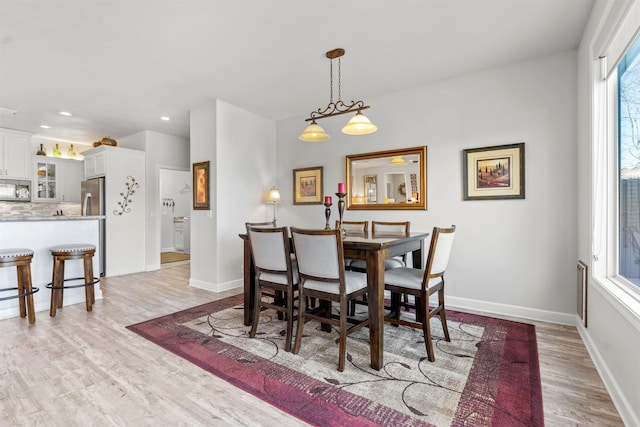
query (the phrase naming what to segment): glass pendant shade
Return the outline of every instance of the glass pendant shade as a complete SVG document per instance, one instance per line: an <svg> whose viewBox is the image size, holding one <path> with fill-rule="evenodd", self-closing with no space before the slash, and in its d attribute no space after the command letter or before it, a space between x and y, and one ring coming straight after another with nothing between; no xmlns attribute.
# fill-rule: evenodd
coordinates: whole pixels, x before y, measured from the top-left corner
<svg viewBox="0 0 640 427"><path fill-rule="evenodd" d="M378 130L376 125L375 125L365 116L359 112L354 116L352 117L346 125L342 128L342 132L346 134L353 135L364 135L373 133Z"/></svg>
<svg viewBox="0 0 640 427"><path fill-rule="evenodd" d="M323 128L314 121L303 131L303 133L299 137L300 140L310 142L321 142L326 141L330 139L330 135L325 132Z"/></svg>
<svg viewBox="0 0 640 427"><path fill-rule="evenodd" d="M390 165L405 165L407 164L403 157L401 156L393 156L391 162L390 160Z"/></svg>

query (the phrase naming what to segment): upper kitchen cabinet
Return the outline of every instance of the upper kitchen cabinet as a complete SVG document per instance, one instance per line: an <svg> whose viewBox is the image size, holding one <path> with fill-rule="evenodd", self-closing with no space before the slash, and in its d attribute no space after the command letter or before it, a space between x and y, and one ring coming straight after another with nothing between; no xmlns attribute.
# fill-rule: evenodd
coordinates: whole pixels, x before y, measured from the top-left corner
<svg viewBox="0 0 640 427"><path fill-rule="evenodd" d="M38 202L80 202L81 182L83 179L83 163L77 160L37 156L34 159L34 175L33 180L34 184L33 201Z"/></svg>
<svg viewBox="0 0 640 427"><path fill-rule="evenodd" d="M89 150L82 153L84 157L84 175L85 179L88 179L98 177L104 177L106 170L106 154L102 146L97 148Z"/></svg>
<svg viewBox="0 0 640 427"><path fill-rule="evenodd" d="M0 128L0 178L6 178L30 180L30 160L31 156L30 151L31 147L30 144L31 134L26 132L17 131L9 129Z"/></svg>

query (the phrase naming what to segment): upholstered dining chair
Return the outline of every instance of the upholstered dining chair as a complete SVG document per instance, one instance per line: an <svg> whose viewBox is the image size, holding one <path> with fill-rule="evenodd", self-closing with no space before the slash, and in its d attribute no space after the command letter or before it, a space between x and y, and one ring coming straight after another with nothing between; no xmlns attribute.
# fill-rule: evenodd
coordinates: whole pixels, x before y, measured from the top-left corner
<svg viewBox="0 0 640 427"><path fill-rule="evenodd" d="M428 360L432 362L435 360L430 323L432 317L439 316L446 341L450 340L446 319L444 285L445 286L444 274L448 264L457 226L453 225L449 228L442 228L434 227L425 269L424 270L404 267L385 270L385 290L391 291L391 312L384 316L384 320L395 325L404 325L423 330L424 337ZM406 320L400 316L401 310L400 294L410 294L416 298L415 320ZM430 308L429 297L437 292L438 299L437 306ZM403 311L403 317L411 314Z"/></svg>
<svg viewBox="0 0 640 427"><path fill-rule="evenodd" d="M349 334L369 325L369 319L359 319L348 317L347 309L349 301L367 293L367 279L366 274L344 270L344 255L340 229L320 230L307 230L291 227L291 233L296 249L300 281L299 286L299 316L293 353L297 354L300 350L305 321L313 320L339 327L339 355L338 370L343 371L345 366L346 346L346 339ZM306 297L314 297L320 300L319 306L314 308L306 308ZM333 315L332 310L332 303L338 303L339 315Z"/></svg>
<svg viewBox="0 0 640 427"><path fill-rule="evenodd" d="M347 235L360 236L368 236L369 221L343 221L342 225L344 230L346 231ZM353 259L345 258L345 268L349 271L351 263L354 261ZM335 228L340 228L340 221L336 220L335 224Z"/></svg>
<svg viewBox="0 0 640 427"><path fill-rule="evenodd" d="M372 221L372 234L374 238L377 236L383 236L386 234L409 234L410 230L410 221L396 222L392 222ZM384 260L385 269L404 267L406 266L406 254L394 257ZM349 264L350 269L363 272L366 271L366 260L355 260Z"/></svg>
<svg viewBox="0 0 640 427"><path fill-rule="evenodd" d="M261 222L245 222L245 226L248 227L271 227L273 228L277 226L275 220L271 221Z"/></svg>
<svg viewBox="0 0 640 427"><path fill-rule="evenodd" d="M299 279L296 261L291 257L289 239L287 227L269 228L261 226L257 227L247 226L247 233L251 248L256 277L254 285L255 293L252 324L249 337L255 337L258 327L260 314L263 308L276 310L279 314L279 318L284 318L286 322L286 334L285 351L290 351L293 331L294 311L294 302L297 298L295 294L298 287Z"/></svg>

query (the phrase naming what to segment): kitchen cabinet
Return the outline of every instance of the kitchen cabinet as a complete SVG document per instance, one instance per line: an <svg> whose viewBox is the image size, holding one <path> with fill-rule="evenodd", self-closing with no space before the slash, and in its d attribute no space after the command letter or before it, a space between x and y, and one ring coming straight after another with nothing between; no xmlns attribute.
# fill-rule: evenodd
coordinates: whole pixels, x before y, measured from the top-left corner
<svg viewBox="0 0 640 427"><path fill-rule="evenodd" d="M85 179L88 179L98 177L104 177L106 172L106 152L102 150L91 150L83 152L84 160L84 175Z"/></svg>
<svg viewBox="0 0 640 427"><path fill-rule="evenodd" d="M34 184L33 202L80 202L80 188L84 173L83 168L83 163L77 160L37 156L34 159L34 176L33 180Z"/></svg>
<svg viewBox="0 0 640 427"><path fill-rule="evenodd" d="M31 135L28 133L1 128L0 131L0 178L6 178L30 180L30 141Z"/></svg>

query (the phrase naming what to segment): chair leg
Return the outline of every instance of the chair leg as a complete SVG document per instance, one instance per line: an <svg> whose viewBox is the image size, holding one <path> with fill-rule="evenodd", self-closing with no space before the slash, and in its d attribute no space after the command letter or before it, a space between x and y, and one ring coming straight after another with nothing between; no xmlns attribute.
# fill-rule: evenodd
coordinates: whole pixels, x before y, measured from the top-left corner
<svg viewBox="0 0 640 427"><path fill-rule="evenodd" d="M256 334L259 321L260 313L260 303L262 296L261 288L257 283L257 278L254 286L255 290L255 295L253 307L253 311L252 326L250 332L250 338L254 338Z"/></svg>
<svg viewBox="0 0 640 427"><path fill-rule="evenodd" d="M347 302L343 300L340 303L340 316L339 320L340 326L339 325L340 330L339 347L339 356L338 371L342 372L344 371L346 354L347 322Z"/></svg>
<svg viewBox="0 0 640 427"><path fill-rule="evenodd" d="M27 293L31 293L33 289L32 284L32 280L31 273L30 264L26 264L22 269L23 277L23 292ZM33 296L34 295L30 294L25 297L26 301L26 305L28 320L30 324L35 323L35 312Z"/></svg>
<svg viewBox="0 0 640 427"><path fill-rule="evenodd" d="M294 312L293 307L293 289L290 289L290 291L286 292L286 315L287 319L285 351L290 352L291 350L291 345L293 325Z"/></svg>
<svg viewBox="0 0 640 427"><path fill-rule="evenodd" d="M447 342L451 342L447 324L446 317L446 312L444 304L444 295L443 290L440 290L438 295L439 301L439 307L440 313L439 313L445 338Z"/></svg>
<svg viewBox="0 0 640 427"><path fill-rule="evenodd" d="M391 312L390 312L388 317L396 319L399 319L400 315L401 303L400 305L401 294L396 292L391 292ZM392 324L393 327L399 327L399 324L393 323Z"/></svg>
<svg viewBox="0 0 640 427"><path fill-rule="evenodd" d="M292 352L294 355L299 353L305 320L304 314L306 310L306 299L303 295L302 289L300 290L299 297L299 307L297 327L295 343Z"/></svg>
<svg viewBox="0 0 640 427"><path fill-rule="evenodd" d="M88 285L88 283L93 283L93 273L92 256L85 255L83 259L84 267L84 274L85 292L85 296L86 310L91 313L92 307L95 297L94 296L94 289L92 284Z"/></svg>
<svg viewBox="0 0 640 427"><path fill-rule="evenodd" d="M421 298L420 303L419 310L424 320L422 324L423 333L428 359L431 363L435 361L435 357L432 340L432 336L430 326L430 317L428 312L429 308L428 298Z"/></svg>
<svg viewBox="0 0 640 427"><path fill-rule="evenodd" d="M25 277L24 271L25 267L24 265L19 265L16 267L17 273L17 280L18 294L20 295L24 293ZM17 299L19 299L19 303L20 317L24 318L27 314L25 302L25 298L26 297L22 296Z"/></svg>

